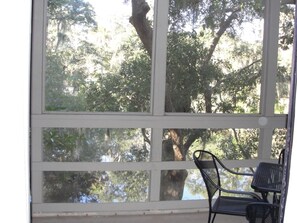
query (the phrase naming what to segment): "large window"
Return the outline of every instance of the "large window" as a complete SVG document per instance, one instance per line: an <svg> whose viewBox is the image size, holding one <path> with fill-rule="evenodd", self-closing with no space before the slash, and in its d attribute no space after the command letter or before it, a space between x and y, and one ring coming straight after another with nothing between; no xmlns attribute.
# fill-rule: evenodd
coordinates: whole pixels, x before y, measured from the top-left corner
<svg viewBox="0 0 297 223"><path fill-rule="evenodd" d="M232 168L253 168L261 160L274 159L285 144L289 96L290 68L291 63L294 9L288 5L282 5L279 0L225 0L221 1L169 0L34 0L33 21L32 106L31 111L32 143L32 213L144 211L158 210L195 209L207 206L201 178L192 160L193 150L204 149L214 152ZM225 183L235 188L248 184L248 179L240 179L240 186L226 178Z"/></svg>

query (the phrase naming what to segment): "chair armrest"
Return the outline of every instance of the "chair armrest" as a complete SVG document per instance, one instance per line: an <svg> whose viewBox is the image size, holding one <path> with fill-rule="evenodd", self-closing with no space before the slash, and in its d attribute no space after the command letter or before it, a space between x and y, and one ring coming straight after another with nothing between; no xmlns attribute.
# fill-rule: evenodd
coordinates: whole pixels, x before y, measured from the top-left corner
<svg viewBox="0 0 297 223"><path fill-rule="evenodd" d="M252 197L260 201L264 201L263 200L258 194L252 192L244 191L230 190L219 187L218 188L221 192L233 194L244 195Z"/></svg>
<svg viewBox="0 0 297 223"><path fill-rule="evenodd" d="M240 172L236 172L227 168L228 167L225 167L227 171L233 174L237 175L248 176L252 177L254 174L252 173L246 173Z"/></svg>

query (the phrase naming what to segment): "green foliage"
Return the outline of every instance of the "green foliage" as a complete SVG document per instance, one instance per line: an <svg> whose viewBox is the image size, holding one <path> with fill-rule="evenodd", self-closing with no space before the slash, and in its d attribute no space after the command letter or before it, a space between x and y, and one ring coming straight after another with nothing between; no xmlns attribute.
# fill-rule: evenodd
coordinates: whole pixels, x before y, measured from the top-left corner
<svg viewBox="0 0 297 223"><path fill-rule="evenodd" d="M247 21L251 21L252 19L259 18L263 16L263 5L262 0L256 0L258 1L250 0L206 0L202 1L192 0L170 0L169 11L169 20L171 25L170 30L179 30L187 28L190 24L192 30L199 28L200 25L205 29L211 29L213 32L220 28L222 24L232 13L236 13L236 19L229 25L228 29L228 33L234 35L236 34L234 29L235 25L239 25Z"/></svg>
<svg viewBox="0 0 297 223"><path fill-rule="evenodd" d="M148 190L149 176L147 172L139 171L116 171L114 172L108 172L105 181L98 182L92 185L91 190L92 194L98 197L99 202L145 202L148 198Z"/></svg>
<svg viewBox="0 0 297 223"><path fill-rule="evenodd" d="M285 129L274 129L273 134L272 149L271 158L278 159L280 153L282 149L286 148L286 139L287 129L283 128Z"/></svg>
<svg viewBox="0 0 297 223"><path fill-rule="evenodd" d="M173 33L168 36L167 68L167 73L168 93L171 95L174 111L179 112L190 112L191 100L195 100L199 92L201 93L204 89L203 82L203 77L211 80L216 73L211 72L211 70L207 70L207 74L203 74L202 68L203 64L203 58L207 51L203 48L203 44L198 41L192 33Z"/></svg>
<svg viewBox="0 0 297 223"><path fill-rule="evenodd" d="M260 85L261 64L259 44L251 44L243 41L237 34L241 32L242 24L249 22L253 22L262 18L263 14L263 6L262 1L235 1L231 0L219 1L195 1L189 0L185 1L175 0L171 0L169 7L169 27L167 59L167 93L169 93L172 105L172 110L167 107L167 112L191 112L198 113L202 112L213 113L255 113L259 112L259 94L256 88ZM223 47L228 44L228 48Z"/></svg>
<svg viewBox="0 0 297 223"><path fill-rule="evenodd" d="M47 203L96 203L119 202L142 202L148 199L148 184L149 176L146 172L138 171L119 171L111 172L102 171L98 172L44 172L44 178L45 182L43 187L44 195L44 201Z"/></svg>
<svg viewBox="0 0 297 223"><path fill-rule="evenodd" d="M44 176L43 195L45 203L73 203L82 202L86 203L93 202L97 202L97 197L90 194L90 189L92 184L97 180L97 176L91 173L85 172L51 172L47 171L49 172L44 172Z"/></svg>
<svg viewBox="0 0 297 223"><path fill-rule="evenodd" d="M280 47L284 50L288 50L290 45L292 45L294 36L294 17L295 13L294 6L283 4L282 4L280 12L280 18L281 16L280 25L280 32L279 43Z"/></svg>
<svg viewBox="0 0 297 223"><path fill-rule="evenodd" d="M46 111L81 111L85 110L84 91L86 84L84 80L85 76L86 67L83 66L84 61L78 60L75 58L78 54L77 51L73 54L70 52L58 52L48 53L46 58L47 60L46 66L45 89ZM79 66L78 69L74 68L75 66Z"/></svg>
<svg viewBox="0 0 297 223"><path fill-rule="evenodd" d="M49 19L51 21L55 21L59 26L59 31L62 32L68 31L73 25L80 25L90 27L96 27L97 25L96 21L94 20L95 14L95 13L91 4L82 0L48 0L48 8L47 6Z"/></svg>
<svg viewBox="0 0 297 223"><path fill-rule="evenodd" d="M63 162L67 162L88 161L88 162L101 161L103 155L107 154L104 137L106 133L106 129L81 129L83 128L75 129L65 129L51 128L43 130L43 140L44 146L43 152L44 152L43 156L45 161Z"/></svg>
<svg viewBox="0 0 297 223"><path fill-rule="evenodd" d="M281 6L280 13L279 36L279 40L278 63L278 69L276 85L276 94L275 113L284 114L288 112L288 106L284 102L288 100L289 96L289 90L291 71L292 73L291 62L292 58L291 57L293 44L294 26L294 16L295 10L293 6L282 4Z"/></svg>
<svg viewBox="0 0 297 223"><path fill-rule="evenodd" d="M206 103L212 103L212 108L214 113L254 113L258 111L259 101L257 94L257 87L260 83L260 70L261 60L257 59L253 61L253 53L247 57L241 56L245 62L241 67L236 69L234 67L238 64L232 65L226 61L218 61L212 60L205 64L205 56L208 52L208 49L204 47L204 44L195 33L183 32L181 33L173 33L168 36L167 78L167 82L169 87L168 91L171 97L173 105L173 111L178 112L193 112L197 113L206 111ZM238 59L238 54L246 51L252 53L247 44L241 44L242 49L238 52L237 57ZM210 94L210 102L205 98L206 86L208 86Z"/></svg>
<svg viewBox="0 0 297 223"><path fill-rule="evenodd" d="M44 161L63 162L76 162L80 161L89 162L111 162L115 161L120 162L143 162L148 161L150 152L150 147L148 143L144 141L143 137L150 139L150 129L95 129L73 128L50 128L48 129L44 129L43 134L43 157Z"/></svg>
<svg viewBox="0 0 297 223"><path fill-rule="evenodd" d="M48 17L46 59L45 94L45 106L47 111L85 111L84 92L86 85L86 80L90 75L89 68L91 63L94 64L94 57L98 57L98 53L93 45L85 40L84 36L78 34L75 30L79 30L82 32L87 32L96 28L96 23L94 19L95 14L91 5L81 0L65 0L61 1L51 0L48 3ZM77 44L73 44L73 39L77 40Z"/></svg>
<svg viewBox="0 0 297 223"><path fill-rule="evenodd" d="M125 52L124 58L125 56L126 60L122 62L120 73L122 78L120 96L120 103L123 108L127 106L126 111L135 112L150 112L150 93L151 69L151 61L149 57L142 47L139 53L135 54L135 50L138 49L130 46L136 46L132 43L128 43L128 44L124 46Z"/></svg>
<svg viewBox="0 0 297 223"><path fill-rule="evenodd" d="M145 51L140 45L139 39L132 38L127 42L122 44L121 48L123 55L122 55L125 59L121 64L119 70L115 70L115 73L97 74L98 78L96 82L91 82L86 94L86 99L88 106L88 110L92 111L109 112L107 111L126 112L149 112L150 108L150 82L151 78L150 74L151 68L151 62L149 57Z"/></svg>
<svg viewBox="0 0 297 223"><path fill-rule="evenodd" d="M205 129L202 136L198 138L192 145L188 153L188 159L192 159L192 154L195 150L199 149L211 151L214 154L221 159L232 160L252 159L257 157L258 146L259 140L259 131L256 129Z"/></svg>

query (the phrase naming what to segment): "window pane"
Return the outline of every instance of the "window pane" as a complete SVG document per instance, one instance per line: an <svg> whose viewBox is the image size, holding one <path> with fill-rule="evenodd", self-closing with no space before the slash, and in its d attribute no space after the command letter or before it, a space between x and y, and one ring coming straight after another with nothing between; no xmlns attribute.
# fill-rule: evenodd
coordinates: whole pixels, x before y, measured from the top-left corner
<svg viewBox="0 0 297 223"><path fill-rule="evenodd" d="M207 192L206 192L204 183L200 173L198 169L193 169L195 170L190 169L192 170L187 170L188 174L188 176L185 182L185 186L184 188L182 200L192 200L207 199Z"/></svg>
<svg viewBox="0 0 297 223"><path fill-rule="evenodd" d="M259 145L259 129L165 129L164 132L162 154L162 161L179 161L192 160L193 152L198 149L209 151L213 153L219 158L223 160L243 160L256 158ZM188 186L193 177L191 172L184 170L163 170L161 173L160 196L160 200L174 200L195 198L199 199L204 195L200 194L199 190ZM234 182L234 187L241 186ZM240 181L243 182L244 178Z"/></svg>
<svg viewBox="0 0 297 223"><path fill-rule="evenodd" d="M150 143L151 133L150 129L96 129L74 128L45 128L43 131L43 160L49 162L49 161L56 162L148 162L150 155Z"/></svg>
<svg viewBox="0 0 297 223"><path fill-rule="evenodd" d="M171 161L192 160L192 155L194 151L198 149L211 151L221 159L233 160L246 159L251 159L256 158L259 144L259 129L165 129L163 133L164 134L162 154L162 161Z"/></svg>
<svg viewBox="0 0 297 223"><path fill-rule="evenodd" d="M279 37L278 60L278 70L276 84L276 90L275 113L278 114L287 114L289 109L290 79L292 71L292 60L293 46L294 24L295 5L282 4L280 10L279 33Z"/></svg>
<svg viewBox="0 0 297 223"><path fill-rule="evenodd" d="M56 172L48 171L44 172L43 197L45 203L96 203L119 202L145 202L148 198L148 188L149 176L148 172L142 171L116 171L112 172L108 171L92 172Z"/></svg>
<svg viewBox="0 0 297 223"><path fill-rule="evenodd" d="M45 111L52 111L130 112L150 112L151 55L148 51L151 47L153 9L152 0L147 6L146 23L137 23L137 19L133 20L131 9L131 1L125 1L111 0L107 1L89 0L69 0L65 1L55 0L48 0L47 21L46 56L45 87ZM135 29L141 29L144 24L148 24L149 35L144 37L149 43L140 38L140 34ZM141 6L136 5L136 10Z"/></svg>
<svg viewBox="0 0 297 223"><path fill-rule="evenodd" d="M165 111L170 112L203 113L259 113L260 86L262 59L263 17L263 6L262 1L247 0L237 1L232 0L216 1L205 0L201 1L188 1L170 0L167 58L167 77L166 102Z"/></svg>
<svg viewBox="0 0 297 223"><path fill-rule="evenodd" d="M277 128L279 129L274 129L273 133L272 144L271 159L278 159L280 154L281 150L286 148L286 139L287 129L283 128L284 129Z"/></svg>
<svg viewBox="0 0 297 223"><path fill-rule="evenodd" d="M160 196L160 200L178 200L174 195L180 194L182 200L191 200L208 199L207 195L207 191L204 182L200 173L198 169L192 169L188 170L167 170L162 171L162 177L166 176L170 172L180 173L182 171L187 173L187 178L186 176L184 187L182 183L177 180L170 183L172 184L163 184L165 181L161 179ZM234 190L239 190L252 191L250 186L252 177L243 176L237 175L235 176L220 169L221 181L223 187L227 189ZM248 173L252 173L250 168L237 168L232 170L236 171Z"/></svg>

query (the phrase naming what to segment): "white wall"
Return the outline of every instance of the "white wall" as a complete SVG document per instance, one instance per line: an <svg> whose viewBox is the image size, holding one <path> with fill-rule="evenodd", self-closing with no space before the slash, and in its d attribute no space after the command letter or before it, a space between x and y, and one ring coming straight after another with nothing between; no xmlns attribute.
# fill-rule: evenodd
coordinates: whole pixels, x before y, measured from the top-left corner
<svg viewBox="0 0 297 223"><path fill-rule="evenodd" d="M12 1L1 1L0 26L0 117L0 152L1 159L0 163L1 171L0 189L1 197L1 211L0 222L16 222L21 223L30 222L29 184L29 96L30 44L31 0L14 0Z"/></svg>

